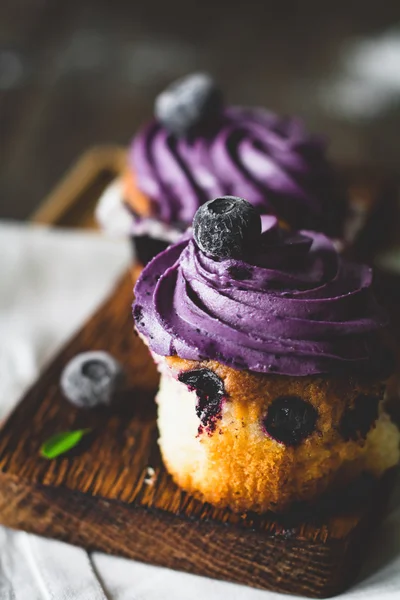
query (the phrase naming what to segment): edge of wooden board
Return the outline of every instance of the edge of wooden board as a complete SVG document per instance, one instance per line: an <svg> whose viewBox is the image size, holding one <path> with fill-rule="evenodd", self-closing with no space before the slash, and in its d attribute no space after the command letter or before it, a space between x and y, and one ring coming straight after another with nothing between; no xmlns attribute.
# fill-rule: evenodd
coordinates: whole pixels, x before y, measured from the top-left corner
<svg viewBox="0 0 400 600"><path fill-rule="evenodd" d="M126 148L116 145L100 145L87 150L67 172L58 184L45 199L38 209L32 214L30 221L37 224L56 225L62 225L65 216L79 201L83 193L92 183L96 176L103 171L107 171L117 176L123 169L126 159Z"/></svg>

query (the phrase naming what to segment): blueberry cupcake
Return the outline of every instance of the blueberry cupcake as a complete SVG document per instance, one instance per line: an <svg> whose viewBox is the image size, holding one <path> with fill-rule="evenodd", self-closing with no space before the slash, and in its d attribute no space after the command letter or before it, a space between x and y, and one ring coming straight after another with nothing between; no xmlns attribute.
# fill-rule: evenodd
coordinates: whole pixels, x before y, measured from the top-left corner
<svg viewBox="0 0 400 600"><path fill-rule="evenodd" d="M162 248L177 240L182 232L190 225L197 209L210 198L226 195L245 196L260 214L273 214L286 224L295 228L311 228L337 237L340 233L344 214L344 205L335 177L326 157L325 144L320 138L307 133L302 122L296 118L284 118L259 108L246 108L224 105L221 93L210 75L198 73L177 81L157 97L155 104L155 118L138 132L129 148L126 168L120 179L112 184L100 201L97 210L98 221L105 230L116 230L133 235L139 257L143 263Z"/></svg>
<svg viewBox="0 0 400 600"><path fill-rule="evenodd" d="M279 227L276 217L262 217L248 201L232 197L222 197L205 203L196 213L192 232L153 259L143 271L135 287L134 320L141 336L149 346L162 376L157 397L160 448L166 467L178 485L202 500L237 511L286 511L299 502L312 503L331 490L345 486L366 472L378 477L398 462L400 433L385 411L384 392L391 361L382 338L387 322L371 291L371 269L344 261L325 235L308 231L294 233Z"/></svg>

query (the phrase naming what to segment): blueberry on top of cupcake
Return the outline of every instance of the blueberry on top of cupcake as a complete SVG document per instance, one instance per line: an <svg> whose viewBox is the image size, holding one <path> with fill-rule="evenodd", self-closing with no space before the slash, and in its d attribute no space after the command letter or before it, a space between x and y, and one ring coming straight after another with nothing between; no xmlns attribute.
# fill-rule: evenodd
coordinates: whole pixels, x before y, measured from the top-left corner
<svg viewBox="0 0 400 600"><path fill-rule="evenodd" d="M371 292L372 272L368 267L347 262L339 256L330 240L322 234L308 231L293 233L279 228L276 218L272 216L260 218L246 200L229 197L213 200L200 209L194 220L194 238L189 234L180 242L157 256L144 270L135 288L136 309L146 316L137 322L137 328L148 339L152 351L163 356L175 355L188 360L211 359L232 367L256 372L298 376L349 373L382 374L384 351L381 341L381 332L387 323Z"/></svg>
<svg viewBox="0 0 400 600"><path fill-rule="evenodd" d="M221 92L210 75L197 73L180 80L162 92L155 102L155 119L141 129L132 142L128 160L134 183L129 183L137 192L144 195L148 200L151 215L168 224L190 224L197 209L210 198L228 195L244 197L262 214L273 214L295 228L311 228L335 236L340 234L344 210L343 200L338 192L335 176L326 156L325 143L318 137L307 133L302 122L296 118L285 118L259 108L247 108L224 105Z"/></svg>
<svg viewBox="0 0 400 600"><path fill-rule="evenodd" d="M255 208L249 203L241 198L230 196L225 196L208 201L197 210L193 222L194 237L198 246L204 253L220 258L242 258L247 249L257 243L261 234L261 219Z"/></svg>
<svg viewBox="0 0 400 600"><path fill-rule="evenodd" d="M158 120L169 132L178 137L187 137L194 134L197 129L212 124L213 120L218 119L222 111L223 105L222 93L211 76L206 73L196 73L180 79L172 84L155 99L155 115Z"/></svg>

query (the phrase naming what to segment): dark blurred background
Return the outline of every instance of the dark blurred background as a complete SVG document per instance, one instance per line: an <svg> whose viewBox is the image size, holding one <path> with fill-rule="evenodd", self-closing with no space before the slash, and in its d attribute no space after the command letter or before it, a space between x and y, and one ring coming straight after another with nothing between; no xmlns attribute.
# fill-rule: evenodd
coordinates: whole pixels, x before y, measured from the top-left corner
<svg viewBox="0 0 400 600"><path fill-rule="evenodd" d="M65 171L84 150L95 144L107 142L127 143L139 124L151 115L154 96L171 80L194 69L209 70L218 78L230 103L261 104L282 113L296 113L303 116L311 130L325 132L331 141L331 156L338 162L384 165L400 170L400 0L328 2L317 0L297 2L279 1L219 2L215 0L133 0L129 2L96 0L0 0L0 217L27 218Z"/></svg>

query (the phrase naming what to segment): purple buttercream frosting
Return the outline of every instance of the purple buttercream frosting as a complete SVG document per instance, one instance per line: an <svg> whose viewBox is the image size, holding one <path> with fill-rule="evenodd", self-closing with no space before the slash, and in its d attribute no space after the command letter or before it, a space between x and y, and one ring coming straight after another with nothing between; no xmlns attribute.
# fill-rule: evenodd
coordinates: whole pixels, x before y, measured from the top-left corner
<svg viewBox="0 0 400 600"><path fill-rule="evenodd" d="M237 107L227 107L213 126L190 138L176 138L159 122L153 121L139 132L133 141L129 154L129 163L135 174L138 187L151 199L156 217L167 223L179 223L190 224L198 207L211 198L226 195L244 197L259 209L261 214L274 214L296 228L311 228L338 236L343 213L343 203L339 196L333 172L326 158L325 145L321 139L306 132L300 119L279 117L262 109L249 109Z"/></svg>
<svg viewBox="0 0 400 600"><path fill-rule="evenodd" d="M145 336L152 351L163 356L177 355L182 358L196 360L213 359L232 367L258 372L297 376L348 373L382 374L384 352L380 332L387 323L371 292L372 272L368 267L347 262L340 257L330 241L322 234L306 231L292 235L279 229L275 217L264 217L259 251L245 260L217 260L203 254L189 235L153 259L143 271L135 287L134 315L139 332Z"/></svg>

